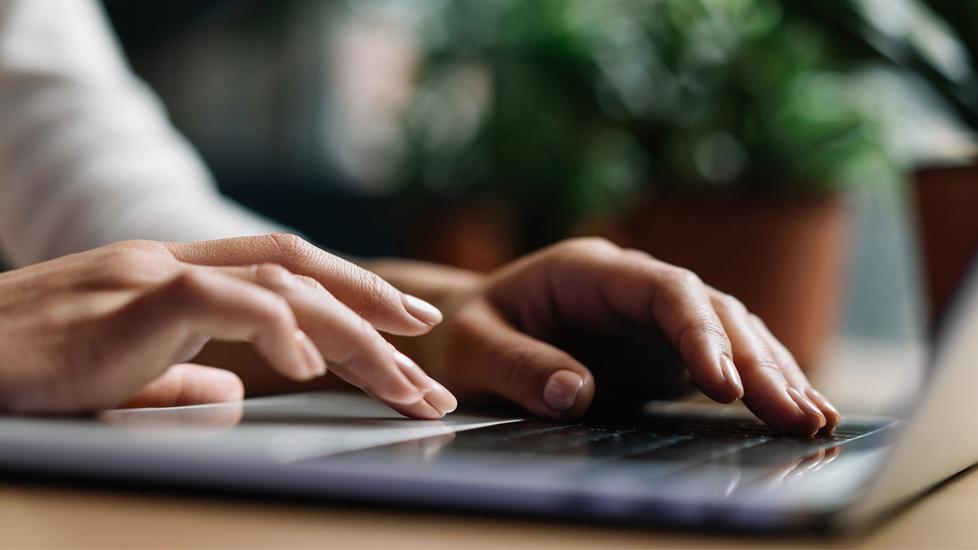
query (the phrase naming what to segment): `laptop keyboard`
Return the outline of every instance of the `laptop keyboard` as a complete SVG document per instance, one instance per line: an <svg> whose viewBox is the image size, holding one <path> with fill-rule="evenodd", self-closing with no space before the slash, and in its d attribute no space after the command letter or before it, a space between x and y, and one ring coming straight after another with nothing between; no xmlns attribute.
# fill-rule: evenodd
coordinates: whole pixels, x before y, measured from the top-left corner
<svg viewBox="0 0 978 550"><path fill-rule="evenodd" d="M651 453L659 457L684 460L691 454L726 452L775 441L783 442L793 449L804 450L816 449L834 445L865 434L872 430L871 426L842 427L830 435L821 435L809 440L779 435L758 422L739 419L708 419L663 417L643 419L643 423L630 425L617 422L595 422L568 424L560 424L539 420L531 420L458 433L450 446L455 449L519 452L538 454L585 454L596 457L633 458L649 458Z"/></svg>
<svg viewBox="0 0 978 550"><path fill-rule="evenodd" d="M338 456L362 464L391 465L391 460L403 460L464 478L489 472L509 472L506 478L532 484L545 478L562 480L577 487L606 491L638 491L644 495L683 494L692 482L697 488L696 494L710 493L724 498L747 491L790 483L833 462L845 448L874 447L881 443L875 434L883 432L888 425L845 422L832 434L808 438L789 437L776 433L757 420L743 416L652 414L630 419L589 419L575 424L532 419L459 432L449 436L440 436L351 452Z"/></svg>
<svg viewBox="0 0 978 550"><path fill-rule="evenodd" d="M578 423L559 423L543 420L528 420L456 433L451 441L438 446L437 453L428 459L446 458L461 454L488 453L569 459L581 459L591 466L614 462L632 463L645 462L681 463L687 465L722 460L724 464L747 466L777 465L835 448L880 429L879 425L844 424L831 435L820 435L812 439L784 436L774 432L758 421L739 418L705 418L664 415L643 417L641 421L595 420ZM384 448L357 452L362 455L386 454L401 447L409 453L417 448L413 442Z"/></svg>

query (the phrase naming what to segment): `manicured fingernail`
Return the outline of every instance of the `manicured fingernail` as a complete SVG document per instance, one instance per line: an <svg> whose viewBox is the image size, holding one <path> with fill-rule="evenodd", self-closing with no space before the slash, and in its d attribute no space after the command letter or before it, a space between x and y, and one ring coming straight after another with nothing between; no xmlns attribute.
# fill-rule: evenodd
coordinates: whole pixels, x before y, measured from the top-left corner
<svg viewBox="0 0 978 550"><path fill-rule="evenodd" d="M424 395L435 389L435 383L413 360L401 352L395 350L394 355L396 364L401 371L416 388Z"/></svg>
<svg viewBox="0 0 978 550"><path fill-rule="evenodd" d="M826 426L826 419L818 407L813 403L809 399L793 388L788 388L787 393L800 409L806 414L810 416L816 416L819 420L819 428Z"/></svg>
<svg viewBox="0 0 978 550"><path fill-rule="evenodd" d="M733 389L738 399L742 398L744 395L744 391L741 379L737 370L732 360L727 355L722 355L720 359L720 369L723 377L731 388Z"/></svg>
<svg viewBox="0 0 978 550"><path fill-rule="evenodd" d="M567 370L558 370L551 375L545 385L543 392L543 398L546 404L552 409L556 411L566 411L570 409L574 406L578 394L584 383L583 378L574 372Z"/></svg>
<svg viewBox="0 0 978 550"><path fill-rule="evenodd" d="M837 425L841 420L841 414L828 400L825 396L813 388L808 388L805 393L808 398L825 414L828 420L830 420L833 426Z"/></svg>
<svg viewBox="0 0 978 550"><path fill-rule="evenodd" d="M437 381L433 381L434 389L425 396L425 401L443 415L453 412L457 408L458 402L454 395Z"/></svg>
<svg viewBox="0 0 978 550"><path fill-rule="evenodd" d="M321 354L303 330L296 330L294 334L296 340L302 353L304 361L306 364L306 369L310 377L320 377L326 374L327 370L326 364Z"/></svg>
<svg viewBox="0 0 978 550"><path fill-rule="evenodd" d="M406 310L413 316L420 321L428 325L435 325L441 322L443 318L442 314L438 308L431 304L412 295L402 294L402 302Z"/></svg>

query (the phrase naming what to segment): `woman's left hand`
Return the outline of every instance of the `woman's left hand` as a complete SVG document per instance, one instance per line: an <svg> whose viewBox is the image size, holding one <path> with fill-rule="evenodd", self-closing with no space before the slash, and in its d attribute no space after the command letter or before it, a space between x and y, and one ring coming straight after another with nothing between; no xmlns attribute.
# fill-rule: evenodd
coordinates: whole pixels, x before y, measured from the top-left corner
<svg viewBox="0 0 978 550"><path fill-rule="evenodd" d="M415 357L424 369L462 398L493 396L507 399L540 416L561 419L577 418L597 399L614 400L673 394L688 382L716 401L727 403L740 398L761 419L779 432L808 436L831 431L840 420L839 413L810 383L792 356L759 319L734 298L707 286L693 272L661 262L642 252L623 249L600 239L575 239L558 244L514 262L484 278L476 278L435 300L445 314L445 320L433 333L416 342ZM678 353L681 362L667 360Z"/></svg>

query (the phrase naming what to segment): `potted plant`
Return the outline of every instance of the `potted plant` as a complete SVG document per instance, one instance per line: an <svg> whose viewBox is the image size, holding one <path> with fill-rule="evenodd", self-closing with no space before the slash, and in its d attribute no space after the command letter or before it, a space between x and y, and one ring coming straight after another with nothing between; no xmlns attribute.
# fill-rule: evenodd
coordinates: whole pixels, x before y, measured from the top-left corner
<svg viewBox="0 0 978 550"><path fill-rule="evenodd" d="M908 5L917 20L928 24L910 26L902 32L880 27L875 16L850 0L833 2L792 2L787 5L802 15L833 31L837 37L836 47L844 49L849 57L884 63L915 78L926 85L961 125L972 135L978 133L978 3L958 0L923 0ZM943 309L978 249L978 161L973 152L960 158L929 161L914 168L912 194L916 211L932 324ZM934 33L942 34L946 45L953 53L951 61L928 48L935 42Z"/></svg>
<svg viewBox="0 0 978 550"><path fill-rule="evenodd" d="M405 164L410 189L444 196L491 197L508 207L522 241L514 250L532 247L571 232L597 233L697 271L708 283L737 296L763 317L803 364L812 364L832 327L847 250L846 189L868 181L889 165L873 124L851 88L843 60L833 58L819 27L785 10L775 0L621 0L613 2L562 0L461 1L444 2L427 12L421 23L424 51L415 100L405 119L412 150Z"/></svg>

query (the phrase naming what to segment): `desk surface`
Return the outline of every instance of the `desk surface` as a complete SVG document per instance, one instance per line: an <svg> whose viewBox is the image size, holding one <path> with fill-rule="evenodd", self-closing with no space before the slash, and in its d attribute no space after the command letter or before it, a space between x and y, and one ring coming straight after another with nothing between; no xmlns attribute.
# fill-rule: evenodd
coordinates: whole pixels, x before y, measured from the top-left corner
<svg viewBox="0 0 978 550"><path fill-rule="evenodd" d="M668 547L672 548L745 547L976 548L978 543L975 525L978 502L978 470L972 470L946 483L921 501L866 533L827 538L755 538L739 536L709 536L678 532L576 525L538 520L534 521L482 516L456 516L431 512L410 513L309 503L269 502L231 497L205 497L176 494L142 494L132 491L0 483L0 545L4 548L57 548L66 547L131 548L180 547L237 548L260 547L468 548L489 547L524 548Z"/></svg>

